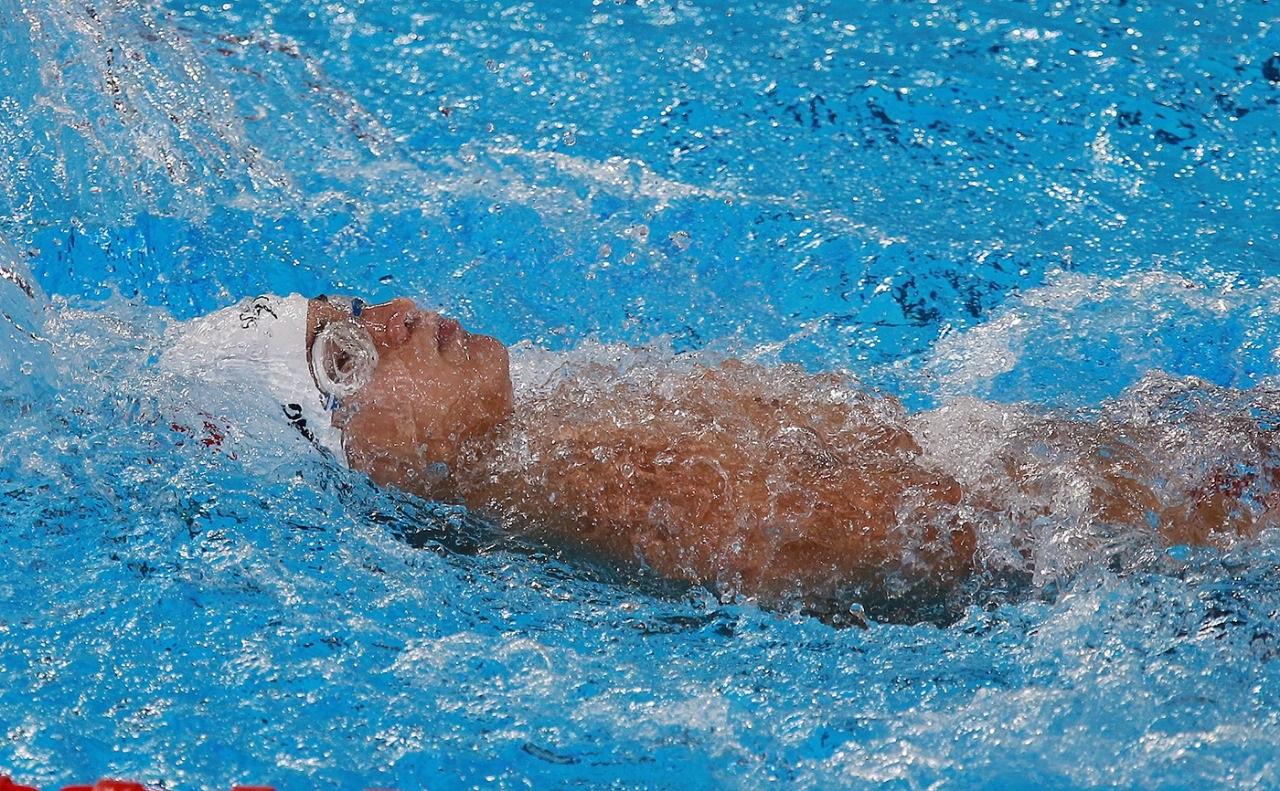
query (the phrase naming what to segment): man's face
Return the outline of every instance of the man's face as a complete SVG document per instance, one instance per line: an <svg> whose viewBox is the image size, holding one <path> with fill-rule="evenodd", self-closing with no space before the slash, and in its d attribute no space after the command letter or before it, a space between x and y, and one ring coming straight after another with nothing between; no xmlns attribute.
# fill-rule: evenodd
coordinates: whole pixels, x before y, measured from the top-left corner
<svg viewBox="0 0 1280 791"><path fill-rule="evenodd" d="M369 472L376 481L418 490L426 488L418 479L437 461L453 467L463 444L485 434L511 415L513 398L507 350L494 337L470 334L454 320L420 308L411 300L403 298L365 308L358 319L369 332L380 357L370 382L341 405L334 422L343 429L349 460L353 467ZM318 302L321 321L328 319L323 311L346 311Z"/></svg>

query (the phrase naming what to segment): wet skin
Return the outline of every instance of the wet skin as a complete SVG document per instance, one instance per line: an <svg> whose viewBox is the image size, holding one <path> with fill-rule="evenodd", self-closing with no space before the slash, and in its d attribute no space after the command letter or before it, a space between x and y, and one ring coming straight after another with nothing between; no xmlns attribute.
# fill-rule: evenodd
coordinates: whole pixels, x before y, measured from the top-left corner
<svg viewBox="0 0 1280 791"><path fill-rule="evenodd" d="M350 465L381 483L432 498L456 500L511 527L628 564L638 562L669 578L738 589L766 604L834 597L849 589L870 587L908 551L895 528L905 495L922 491L949 507L959 497L955 481L917 466L918 447L900 432L870 430L832 464L815 467L811 457L757 457L732 433L702 431L679 423L689 414L706 426L718 423L720 409L768 432L777 431L781 420L810 422L829 435L818 417L780 413L756 392L740 388L710 369L690 379L686 402L633 426L581 417L569 406L558 420L539 415L528 426L512 420L513 398L507 352L495 338L473 334L404 298L365 308L360 318L381 355L372 380L335 414ZM942 515L928 534L929 549L910 548L933 561L930 570L938 579L954 580L968 568L973 547L969 528ZM314 300L309 311L308 346L322 323L348 317L346 308ZM498 448L516 430L534 462L530 465L500 463ZM816 496L778 502L765 466L793 477L796 489ZM743 524L744 516L753 523L785 525L786 540ZM642 417L653 409L641 393L622 411ZM578 396L570 386L554 397L571 405ZM733 473L728 483L710 471L723 465ZM832 426L848 417L828 415Z"/></svg>
<svg viewBox="0 0 1280 791"><path fill-rule="evenodd" d="M1023 521L1028 515L1013 512L1005 483L1032 493L1046 485L1033 474L1035 450L1011 446L997 486L962 487L948 473L927 464L896 399L869 396L865 402L821 404L808 395L843 386L838 377L787 374L796 389L780 400L775 392L783 374L731 361L713 369L695 369L666 396L622 386L595 396L608 406L593 413L583 407L593 396L570 384L536 401L523 403L515 415L507 351L495 338L474 334L405 298L366 308L360 318L381 356L371 381L335 413L351 467L369 474L374 481L431 498L456 500L509 526L624 563L639 563L664 576L742 593L770 606L821 607L823 602L874 598L894 586L900 599L934 595L953 587L975 568L976 525L987 520ZM1229 461L1198 488L1170 491L1144 460L1155 456L1137 445L1123 452L1139 430L1105 431L1086 423L1048 419L1038 438L1077 456L1080 476L1088 485L1088 511L1101 521L1146 526L1153 520L1166 543L1224 544L1280 521L1280 501L1245 496L1253 480L1231 481ZM323 322L346 317L347 309L312 300L307 345ZM1268 492L1280 488L1280 471L1262 471ZM1256 437L1261 446L1273 446L1270 435Z"/></svg>
<svg viewBox="0 0 1280 791"><path fill-rule="evenodd" d="M337 410L332 421L342 430L349 465L369 474L376 482L435 497L456 497L444 468L455 468L461 447L487 435L511 414L513 399L507 351L494 337L470 334L454 320L419 307L412 300L401 298L365 308L358 319L371 336L380 358L371 381ZM318 328L328 321L345 319L349 310L314 299L309 304L307 345L309 349Z"/></svg>

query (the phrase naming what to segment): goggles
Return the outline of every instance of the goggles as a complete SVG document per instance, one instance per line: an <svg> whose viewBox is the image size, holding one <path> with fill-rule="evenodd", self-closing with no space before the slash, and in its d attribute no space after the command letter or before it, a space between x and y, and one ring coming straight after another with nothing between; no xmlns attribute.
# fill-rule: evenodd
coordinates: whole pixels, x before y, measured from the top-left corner
<svg viewBox="0 0 1280 791"><path fill-rule="evenodd" d="M340 399L351 397L370 382L380 359L371 336L359 318L365 307L365 302L358 298L322 297L328 304L348 310L346 316L328 321L318 328L309 351L309 358L317 385L325 398L325 410L332 410L338 407Z"/></svg>

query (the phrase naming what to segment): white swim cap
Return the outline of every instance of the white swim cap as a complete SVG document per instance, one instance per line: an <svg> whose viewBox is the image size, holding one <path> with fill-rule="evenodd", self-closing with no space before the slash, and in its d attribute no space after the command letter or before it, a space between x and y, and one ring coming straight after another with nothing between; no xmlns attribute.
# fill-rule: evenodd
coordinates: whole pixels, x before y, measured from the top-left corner
<svg viewBox="0 0 1280 791"><path fill-rule="evenodd" d="M326 399L317 386L309 368L306 343L308 300L299 294L283 297L267 295L244 300L237 305L185 322L180 326L171 348L162 355L160 365L167 371L221 387L238 388L264 386L281 406L285 419L315 444L331 451L341 463L347 464L340 431L332 425L330 413L325 409Z"/></svg>

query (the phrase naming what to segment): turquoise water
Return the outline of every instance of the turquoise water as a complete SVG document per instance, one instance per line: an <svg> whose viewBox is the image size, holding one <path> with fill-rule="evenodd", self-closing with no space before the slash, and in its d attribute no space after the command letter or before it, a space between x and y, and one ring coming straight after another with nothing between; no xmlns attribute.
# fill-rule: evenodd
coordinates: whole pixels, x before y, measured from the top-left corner
<svg viewBox="0 0 1280 791"><path fill-rule="evenodd" d="M1279 538L1273 531L1230 550L1079 556L1065 526L1043 526L1037 578L1026 591L978 590L972 608L953 626L887 624L845 631L710 596L639 586L500 537L462 512L382 491L289 443L227 457L179 442L168 428L179 394L154 365L169 324L259 292L411 294L503 339L581 356L582 344L626 342L847 370L913 405L983 411L971 398L1041 410L1147 407L1183 386L1203 395L1193 416L1257 415L1279 372L1280 23L1272 3L938 3L482 2L106 3L0 0L0 254L9 273L0 290L0 772L47 787L112 774L182 789L266 781L281 789L419 787L1280 787ZM1213 387L1260 388L1244 407ZM1186 423L1213 445L1213 420Z"/></svg>

